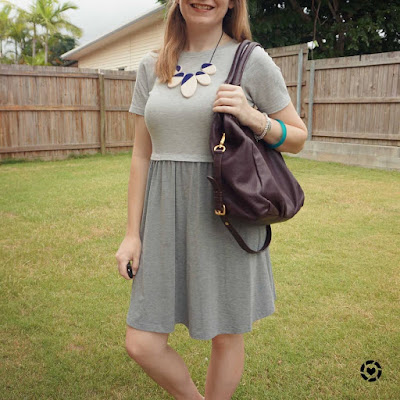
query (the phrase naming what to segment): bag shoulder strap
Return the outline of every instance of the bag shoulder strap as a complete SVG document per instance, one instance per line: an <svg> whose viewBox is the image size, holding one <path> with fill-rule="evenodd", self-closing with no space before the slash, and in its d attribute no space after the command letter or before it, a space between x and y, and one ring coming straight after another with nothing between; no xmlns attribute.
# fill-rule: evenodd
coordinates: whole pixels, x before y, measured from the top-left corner
<svg viewBox="0 0 400 400"><path fill-rule="evenodd" d="M256 46L262 47L260 43L251 41L245 38L239 45L236 51L233 62L229 73L227 78L224 83L235 85L240 85L245 66L251 53Z"/></svg>

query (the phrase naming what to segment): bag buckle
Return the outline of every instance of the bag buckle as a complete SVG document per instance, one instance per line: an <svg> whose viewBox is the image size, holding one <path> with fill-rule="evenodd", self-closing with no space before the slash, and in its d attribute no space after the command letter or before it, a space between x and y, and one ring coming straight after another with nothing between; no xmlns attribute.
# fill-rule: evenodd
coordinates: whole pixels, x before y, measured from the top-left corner
<svg viewBox="0 0 400 400"><path fill-rule="evenodd" d="M225 137L225 133L223 133L223 135L221 139L219 144L215 146L214 147L214 151L217 151L217 149L222 149L222 152L225 152L226 148L224 145Z"/></svg>
<svg viewBox="0 0 400 400"><path fill-rule="evenodd" d="M215 209L215 214L221 216L221 215L225 215L225 213L226 209L224 204L221 206L223 207L223 211L222 211Z"/></svg>

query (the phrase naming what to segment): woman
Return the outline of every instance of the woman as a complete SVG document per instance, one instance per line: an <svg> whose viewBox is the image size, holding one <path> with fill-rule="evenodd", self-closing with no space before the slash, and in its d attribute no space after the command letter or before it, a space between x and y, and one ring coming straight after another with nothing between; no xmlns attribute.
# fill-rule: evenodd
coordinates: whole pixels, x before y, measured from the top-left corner
<svg viewBox="0 0 400 400"><path fill-rule="evenodd" d="M212 352L205 385L205 399L210 400L230 399L240 381L244 365L244 346L243 333L251 331L253 322L274 312L275 289L268 249L255 255L242 250L214 212L212 187L206 177L212 174L212 160L208 143L213 112L224 112L234 114L242 124L250 127L256 136L266 131L268 116L271 120L271 128L262 139L269 143L278 143L283 131L276 119L282 120L287 126L287 139L275 150L296 153L302 149L307 135L306 128L293 106L280 70L261 46L254 49L245 68L241 86L224 84L238 46L243 39L251 39L246 0L170 0L167 5L166 29L162 49L146 53L139 65L130 112L135 113L135 135L128 192L128 219L126 235L116 255L120 275L129 280L125 266L131 259L134 276L130 305L127 317L126 348L129 355L143 368L145 372L176 399L204 399L196 387L182 358L167 343L169 333L173 332L176 323L186 324L193 339L212 340ZM232 221L250 248L260 248L265 239L265 227L244 224L232 217Z"/></svg>

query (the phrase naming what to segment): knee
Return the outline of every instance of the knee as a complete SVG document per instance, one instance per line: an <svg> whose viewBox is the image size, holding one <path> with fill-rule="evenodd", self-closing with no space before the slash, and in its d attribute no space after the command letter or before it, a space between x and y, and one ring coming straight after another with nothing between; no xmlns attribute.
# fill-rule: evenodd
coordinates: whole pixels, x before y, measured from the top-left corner
<svg viewBox="0 0 400 400"><path fill-rule="evenodd" d="M125 343L125 348L129 356L130 357L135 360L138 361L144 357L148 350L147 349L145 343L144 343L139 340L131 336L129 339L127 335Z"/></svg>
<svg viewBox="0 0 400 400"><path fill-rule="evenodd" d="M142 331L129 326L127 326L125 345L126 350L129 356L136 361L140 362L142 360L148 357L161 351L166 345L166 341L164 337L161 336L164 334L158 334L154 332Z"/></svg>
<svg viewBox="0 0 400 400"><path fill-rule="evenodd" d="M214 347L218 347L223 348L234 346L240 344L244 342L243 334L220 334L212 338L212 344Z"/></svg>

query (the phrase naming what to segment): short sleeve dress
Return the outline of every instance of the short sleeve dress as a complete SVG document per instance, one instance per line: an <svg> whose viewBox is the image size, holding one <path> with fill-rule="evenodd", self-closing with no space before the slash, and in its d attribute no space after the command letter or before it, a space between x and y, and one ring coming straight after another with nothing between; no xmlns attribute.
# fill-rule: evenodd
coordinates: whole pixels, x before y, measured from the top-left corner
<svg viewBox="0 0 400 400"><path fill-rule="evenodd" d="M142 250L137 273L132 282L131 297L126 322L130 326L141 330L166 333L174 332L176 323L181 323L188 327L190 338L208 340L219 334L250 332L254 321L270 315L275 311L276 295L269 249L256 254L249 254L241 248L214 212L213 189L206 176L212 175L212 158L209 148L209 138L213 114L212 106L219 86L226 80L239 42L234 40L217 47L212 60L217 69L208 86L198 85L195 93L189 98L183 97L179 85L173 88L159 82L154 71L157 53L150 51L141 59L129 112L143 115L152 140L152 153L150 159L140 231ZM250 105L268 114L281 110L290 103L290 98L280 69L264 49L256 47L251 54L244 70L241 85ZM232 222L250 247L258 250L265 241L265 227L249 225L231 216ZM200 70L203 63L209 62L214 49L197 52L181 52L178 62L184 73L195 73Z"/></svg>

